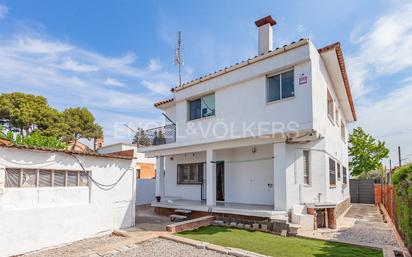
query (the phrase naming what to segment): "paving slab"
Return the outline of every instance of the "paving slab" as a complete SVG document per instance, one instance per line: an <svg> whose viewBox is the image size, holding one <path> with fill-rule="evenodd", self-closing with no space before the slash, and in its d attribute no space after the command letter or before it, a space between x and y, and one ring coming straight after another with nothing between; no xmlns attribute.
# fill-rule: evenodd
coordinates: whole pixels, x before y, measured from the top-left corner
<svg viewBox="0 0 412 257"><path fill-rule="evenodd" d="M394 246L394 247L398 246L395 237L391 228L388 224L384 222L377 206L366 204L352 204L350 208L343 217L340 217L337 221L337 229L319 229L312 231L299 230L298 235L320 239L330 240L363 245L367 246L382 247L386 245Z"/></svg>

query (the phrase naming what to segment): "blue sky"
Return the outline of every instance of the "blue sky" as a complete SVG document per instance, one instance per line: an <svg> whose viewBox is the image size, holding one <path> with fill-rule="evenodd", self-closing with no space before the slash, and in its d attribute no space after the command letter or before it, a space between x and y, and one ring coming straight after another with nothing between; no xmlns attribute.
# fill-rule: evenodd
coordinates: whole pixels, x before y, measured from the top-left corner
<svg viewBox="0 0 412 257"><path fill-rule="evenodd" d="M130 140L131 136L121 124L126 123L135 127L140 124L155 123L161 121L161 113L153 108L152 102L169 96L169 88L177 83L176 68L173 64L173 54L177 30L183 31L185 64L182 77L186 81L255 55L257 51L257 30L253 22L259 18L271 14L278 22L274 29L274 45L280 46L303 37L309 37L318 48L339 40L342 44L359 120L354 126L362 126L376 137L387 142L394 160L396 147L401 145L407 158L412 158L412 71L412 2L399 0L347 1L142 1L51 1L0 0L0 92L20 91L46 96L52 106L61 110L70 106L87 106L95 115L98 122L104 126L107 143Z"/></svg>

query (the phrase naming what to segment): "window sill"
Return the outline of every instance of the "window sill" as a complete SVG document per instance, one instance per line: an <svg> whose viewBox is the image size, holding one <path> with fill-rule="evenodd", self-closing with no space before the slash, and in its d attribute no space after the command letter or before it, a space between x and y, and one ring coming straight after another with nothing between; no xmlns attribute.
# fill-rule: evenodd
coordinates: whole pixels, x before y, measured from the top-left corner
<svg viewBox="0 0 412 257"><path fill-rule="evenodd" d="M289 97L277 100L270 101L266 101L266 105L270 105L283 102L287 101L291 101L291 100L295 99L295 96L290 96L292 97Z"/></svg>
<svg viewBox="0 0 412 257"><path fill-rule="evenodd" d="M178 183L177 186L195 186L202 185L202 183Z"/></svg>
<svg viewBox="0 0 412 257"><path fill-rule="evenodd" d="M312 185L310 184L303 184L304 187L312 187Z"/></svg>
<svg viewBox="0 0 412 257"><path fill-rule="evenodd" d="M328 187L331 189L334 189L338 187L336 185L332 185Z"/></svg>
<svg viewBox="0 0 412 257"><path fill-rule="evenodd" d="M203 117L195 119L190 120L189 118L186 122L188 123L192 122L201 121L217 117L214 115L210 115L212 116Z"/></svg>

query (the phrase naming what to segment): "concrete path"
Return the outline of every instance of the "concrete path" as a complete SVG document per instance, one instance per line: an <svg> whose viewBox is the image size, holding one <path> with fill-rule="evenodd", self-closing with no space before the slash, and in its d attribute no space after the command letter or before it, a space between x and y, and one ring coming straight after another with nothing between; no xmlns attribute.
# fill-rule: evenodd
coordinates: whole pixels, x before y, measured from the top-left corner
<svg viewBox="0 0 412 257"><path fill-rule="evenodd" d="M26 254L23 256L32 257L89 257L106 256L126 252L135 251L139 244L143 242L153 240L157 238L161 235L168 234L165 230L167 225L171 223L168 217L155 214L153 210L150 206L141 206L136 208L136 226L125 231L124 236L107 235L86 239L69 244Z"/></svg>
<svg viewBox="0 0 412 257"><path fill-rule="evenodd" d="M390 245L396 247L398 246L390 226L384 222L377 206L366 204L353 204L343 217L340 217L337 222L337 229L320 229L313 231L299 231L298 234L299 235L321 239L331 240L349 243L358 244L369 246L382 247L386 245Z"/></svg>

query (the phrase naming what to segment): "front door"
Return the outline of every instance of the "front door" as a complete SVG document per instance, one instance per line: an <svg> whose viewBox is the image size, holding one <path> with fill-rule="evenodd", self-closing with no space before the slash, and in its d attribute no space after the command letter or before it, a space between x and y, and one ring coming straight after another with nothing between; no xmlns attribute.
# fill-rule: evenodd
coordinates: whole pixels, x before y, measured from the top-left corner
<svg viewBox="0 0 412 257"><path fill-rule="evenodd" d="M224 201L224 163L223 161L221 162L217 162L216 165L216 200L219 201Z"/></svg>

